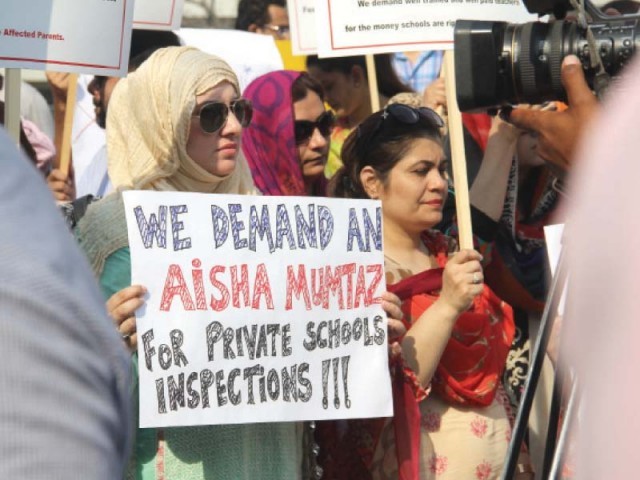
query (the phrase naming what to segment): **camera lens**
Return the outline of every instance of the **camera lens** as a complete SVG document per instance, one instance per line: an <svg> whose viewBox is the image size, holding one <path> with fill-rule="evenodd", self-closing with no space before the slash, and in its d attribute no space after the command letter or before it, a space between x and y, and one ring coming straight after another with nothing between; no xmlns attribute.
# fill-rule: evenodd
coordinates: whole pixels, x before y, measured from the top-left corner
<svg viewBox="0 0 640 480"><path fill-rule="evenodd" d="M511 71L510 76L513 82L513 96L507 100L511 103L540 103L551 98L561 99L565 93L560 80L560 70L563 58L571 53L575 53L577 24L559 21L548 24L537 22L508 26L505 33L503 51L511 51Z"/></svg>

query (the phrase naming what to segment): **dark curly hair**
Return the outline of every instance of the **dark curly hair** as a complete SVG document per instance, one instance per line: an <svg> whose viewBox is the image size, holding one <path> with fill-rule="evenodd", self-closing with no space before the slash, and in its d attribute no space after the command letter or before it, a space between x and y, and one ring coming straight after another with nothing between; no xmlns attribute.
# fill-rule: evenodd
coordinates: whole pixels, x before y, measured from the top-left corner
<svg viewBox="0 0 640 480"><path fill-rule="evenodd" d="M238 30L248 31L251 24L254 24L259 27L261 27L269 23L270 19L268 9L269 5L275 5L281 7L286 8L286 0L241 0L239 3L235 29Z"/></svg>
<svg viewBox="0 0 640 480"><path fill-rule="evenodd" d="M306 72L302 72L300 76L293 83L291 88L292 102L294 103L304 99L307 95L309 91L314 91L323 102L324 100L324 93L321 85Z"/></svg>
<svg viewBox="0 0 640 480"><path fill-rule="evenodd" d="M371 115L355 129L351 133L345 141L341 153L343 167L335 174L330 183L328 189L330 196L341 198L352 198L365 199L369 198L360 179L360 172L367 166L371 166L377 173L384 185L387 181L389 172L407 153L416 139L430 139L442 144L443 139L440 129L430 122L421 120L412 124L400 122L383 110Z"/></svg>
<svg viewBox="0 0 640 480"><path fill-rule="evenodd" d="M392 65L390 54L378 54L374 56L375 67L379 93L389 98L397 94L407 92L412 92L412 89L401 81L395 72ZM363 71L368 82L368 77L365 56L336 57L332 58L320 58L315 55L309 55L306 60L307 70L311 67L315 67L327 73L336 72L346 75L350 74L353 67L358 65Z"/></svg>

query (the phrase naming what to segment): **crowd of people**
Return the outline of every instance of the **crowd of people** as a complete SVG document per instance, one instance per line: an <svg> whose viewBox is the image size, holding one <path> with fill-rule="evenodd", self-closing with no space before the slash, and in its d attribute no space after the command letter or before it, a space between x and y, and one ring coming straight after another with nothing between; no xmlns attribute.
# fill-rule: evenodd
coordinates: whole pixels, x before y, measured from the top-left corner
<svg viewBox="0 0 640 480"><path fill-rule="evenodd" d="M0 179L3 277L0 288L2 344L8 364L0 368L0 420L7 433L0 438L1 478L262 479L497 479L501 475L530 360L532 341L545 305L549 278L543 229L566 216L564 189L557 186L574 167L580 137L602 109L585 81L579 59L567 56L561 73L569 102L504 109L499 115L463 114L475 250L459 250L446 125L446 100L441 51L376 54L375 65L381 110L373 112L365 57L306 58L307 71L278 70L262 75L241 90L236 74L223 59L182 44L176 33L137 30L133 34L128 76L122 79L96 76L87 88L95 104L96 123L106 131L106 141L79 178L58 168L69 75L49 73L54 115L22 113L21 155L3 133L0 139L7 170ZM391 418L138 429L138 339L135 314L149 293L145 285L132 285L130 252L122 193L131 189L215 194L308 196L381 201L386 282L382 305L388 317L389 361L395 411ZM236 28L287 39L289 29L284 0L241 0ZM516 480L533 479L540 468L532 429L518 456ZM582 211L578 228L587 229L587 218ZM27 86L21 94L38 98ZM576 252L589 248L576 240Z"/></svg>

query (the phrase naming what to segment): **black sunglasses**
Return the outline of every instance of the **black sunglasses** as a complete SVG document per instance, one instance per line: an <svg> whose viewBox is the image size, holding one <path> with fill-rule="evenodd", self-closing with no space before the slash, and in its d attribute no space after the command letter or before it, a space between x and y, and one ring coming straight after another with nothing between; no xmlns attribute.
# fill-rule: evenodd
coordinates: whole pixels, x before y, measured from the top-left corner
<svg viewBox="0 0 640 480"><path fill-rule="evenodd" d="M402 124L409 125L413 125L423 121L431 128L440 129L444 127L444 122L440 116L432 109L425 107L416 108L403 104L398 103L386 106L378 117L373 121L376 121L375 126L369 130L368 138L360 142L362 146L367 150L371 143L383 126L385 121L390 118ZM362 124L356 130L357 139L362 139L363 135L363 128Z"/></svg>
<svg viewBox="0 0 640 480"><path fill-rule="evenodd" d="M333 113L329 111L326 111L318 117L316 121L302 120L296 120L294 123L294 131L296 144L300 145L308 141L312 136L316 128L318 129L322 136L326 137L330 135L335 124L335 117Z"/></svg>
<svg viewBox="0 0 640 480"><path fill-rule="evenodd" d="M375 121L375 125L370 129L368 133L364 133L363 124L358 126L356 132L356 137L358 140L358 148L361 152L362 158L366 158L369 150L375 142L375 138L382 128L386 120L390 118L401 124L408 125L414 125L420 122L425 122L427 127L438 130L444 127L444 122L440 116L432 109L425 107L416 108L400 103L385 106L380 115L375 118L369 117L364 124L370 124Z"/></svg>
<svg viewBox="0 0 640 480"><path fill-rule="evenodd" d="M250 123L252 118L253 110L251 102L246 99L242 98L232 102L228 105L222 102L210 102L203 104L198 113L192 116L200 118L200 126L203 132L210 134L217 132L225 126L229 115L229 111L232 111L234 115L242 127L247 127Z"/></svg>

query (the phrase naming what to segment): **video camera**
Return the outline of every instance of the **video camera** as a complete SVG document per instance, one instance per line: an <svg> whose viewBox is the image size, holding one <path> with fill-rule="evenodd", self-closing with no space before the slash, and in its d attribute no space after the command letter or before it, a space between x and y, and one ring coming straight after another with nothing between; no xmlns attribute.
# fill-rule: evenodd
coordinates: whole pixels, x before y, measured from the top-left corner
<svg viewBox="0 0 640 480"><path fill-rule="evenodd" d="M540 15L553 14L556 20L549 23L535 22L520 24L511 24L504 22L457 20L454 34L457 97L460 111L478 111L518 103L537 104L552 100L566 100L560 74L562 61L565 56L573 54L580 58L589 84L597 93L606 88L609 77L616 76L629 61L640 44L638 25L639 15L606 16L588 0L584 0L585 15L579 15L577 21L566 19L567 13L572 7L568 0L523 0L528 12Z"/></svg>

